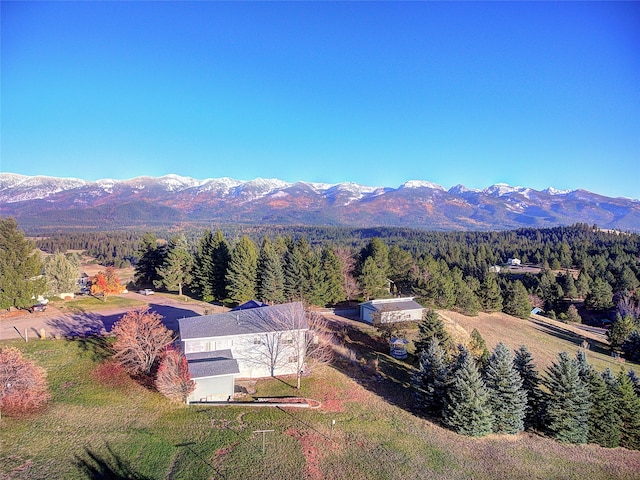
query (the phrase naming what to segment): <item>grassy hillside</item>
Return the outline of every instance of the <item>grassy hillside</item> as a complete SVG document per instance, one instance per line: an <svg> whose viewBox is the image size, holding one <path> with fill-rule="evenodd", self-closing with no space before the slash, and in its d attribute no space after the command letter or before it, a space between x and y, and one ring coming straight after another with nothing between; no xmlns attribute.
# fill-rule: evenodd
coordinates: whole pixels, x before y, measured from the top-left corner
<svg viewBox="0 0 640 480"><path fill-rule="evenodd" d="M485 340L489 349L493 349L500 340L513 350L525 343L534 357L536 363L541 370L552 362L556 357L558 352L566 351L573 356L586 341L588 345L587 355L589 362L601 371L608 367L616 373L621 368L633 368L640 374L640 367L636 364L629 362L624 364L613 358L604 337L580 330L575 326L546 318L535 316L527 320L520 319L501 313L481 313L474 317L469 317L452 311L439 311L451 331L458 331L463 335L470 334L475 327Z"/></svg>
<svg viewBox="0 0 640 480"><path fill-rule="evenodd" d="M260 381L256 386L258 395L301 395L321 401L322 408L313 410L238 407L185 406L173 405L106 365L100 342L90 340L43 340L26 343L5 341L0 344L17 346L31 359L46 369L53 398L47 410L30 419L0 419L0 478L19 479L59 478L245 479L254 478L289 479L469 479L553 478L574 479L639 479L640 452L621 449L606 449L592 445L565 445L529 433L516 436L491 436L480 439L463 438L411 412L406 379L407 365L379 353L378 371L354 360L339 363L335 368L326 366L303 380L302 392L292 389L293 379ZM348 329L343 332L344 343L364 350L377 342L366 334L371 330ZM262 454L262 436L255 430L271 430Z"/></svg>

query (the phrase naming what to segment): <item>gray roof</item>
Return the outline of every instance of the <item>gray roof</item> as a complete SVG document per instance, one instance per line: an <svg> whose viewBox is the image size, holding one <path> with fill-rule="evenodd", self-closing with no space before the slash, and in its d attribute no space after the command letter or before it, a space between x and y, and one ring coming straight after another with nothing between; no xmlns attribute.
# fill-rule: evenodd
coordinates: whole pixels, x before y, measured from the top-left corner
<svg viewBox="0 0 640 480"><path fill-rule="evenodd" d="M301 302L292 303L241 310L218 314L185 318L179 320L180 340L185 340L201 338L210 338L235 335L244 335L269 332L308 329L308 326L303 306Z"/></svg>
<svg viewBox="0 0 640 480"><path fill-rule="evenodd" d="M408 310L414 310L423 309L425 308L414 300L406 300L402 301L398 301L381 303L373 303L369 305L374 308L378 311L384 312L388 312Z"/></svg>
<svg viewBox="0 0 640 480"><path fill-rule="evenodd" d="M227 375L239 374L239 368L237 360L233 359L232 351L228 349L221 350L186 354L189 371L192 378L198 378Z"/></svg>

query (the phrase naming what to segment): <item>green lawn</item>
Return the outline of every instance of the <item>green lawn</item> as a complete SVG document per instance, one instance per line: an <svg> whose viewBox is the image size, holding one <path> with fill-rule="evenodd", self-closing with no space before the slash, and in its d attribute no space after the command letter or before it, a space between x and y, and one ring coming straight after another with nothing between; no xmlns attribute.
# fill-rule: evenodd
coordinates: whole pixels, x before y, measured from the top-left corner
<svg viewBox="0 0 640 480"><path fill-rule="evenodd" d="M87 312L113 308L122 308L144 306L146 303L132 298L119 296L111 296L107 297L106 301L101 298L97 298L92 296L86 296L84 297L79 297L73 300L66 301L61 303L55 303L55 307L63 311L68 310L74 312Z"/></svg>
<svg viewBox="0 0 640 480"><path fill-rule="evenodd" d="M322 401L322 408L315 410L177 405L102 366L106 358L100 341L74 340L5 341L0 344L19 347L25 355L46 369L53 398L46 411L30 419L0 419L0 478L21 479L59 478L244 479L403 479L410 478L475 479L514 478L622 479L639 478L640 452L587 446L563 445L537 435L495 436L477 439L464 438L408 411L407 391L402 379L406 372L404 365L380 353L380 375L359 365L344 363L337 368L323 366L310 377L304 378L301 391L294 390L295 379L258 381L256 395L301 395ZM265 454L262 450L262 435L255 430L275 430L266 434Z"/></svg>

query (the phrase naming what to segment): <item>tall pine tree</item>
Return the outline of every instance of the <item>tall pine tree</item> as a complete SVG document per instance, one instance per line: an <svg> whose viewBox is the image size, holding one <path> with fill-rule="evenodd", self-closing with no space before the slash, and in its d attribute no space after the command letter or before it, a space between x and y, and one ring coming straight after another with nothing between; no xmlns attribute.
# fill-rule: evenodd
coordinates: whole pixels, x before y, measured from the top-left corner
<svg viewBox="0 0 640 480"><path fill-rule="evenodd" d="M346 295L344 291L341 265L339 259L331 248L326 245L323 249L321 259L322 271L324 272L326 285L326 294L325 299L328 304L335 304L344 300Z"/></svg>
<svg viewBox="0 0 640 480"><path fill-rule="evenodd" d="M228 296L234 301L238 303L243 303L256 297L257 289L257 263L258 253L255 244L245 234L234 247L231 253L231 257L226 277Z"/></svg>
<svg viewBox="0 0 640 480"><path fill-rule="evenodd" d="M420 355L426 348L431 339L437 338L442 348L446 351L450 350L451 346L451 340L442 319L435 310L426 310L423 315L423 318L418 325L418 337L415 342L415 351L416 355Z"/></svg>
<svg viewBox="0 0 640 480"><path fill-rule="evenodd" d="M414 389L417 408L434 415L441 416L447 387L449 371L446 355L437 338L434 337L428 341L425 349L420 356L418 371L413 375L411 383Z"/></svg>
<svg viewBox="0 0 640 480"><path fill-rule="evenodd" d="M489 404L494 414L493 433L516 434L524 429L524 421L527 402L527 396L522 386L523 382L517 370L514 366L513 359L509 350L501 341L494 349L484 373L485 384L489 393Z"/></svg>
<svg viewBox="0 0 640 480"><path fill-rule="evenodd" d="M156 281L155 284L163 286L168 290L177 290L181 297L183 293L183 287L190 284L192 278L193 258L188 248L186 240L183 235L179 235L170 240L166 257L162 265L157 268L157 273L160 280Z"/></svg>
<svg viewBox="0 0 640 480"><path fill-rule="evenodd" d="M547 379L545 383L548 390L546 415L547 427L551 435L559 441L578 444L588 442L588 419L590 406L589 393L580 376L577 362L565 352L561 352L556 360L547 370Z"/></svg>
<svg viewBox="0 0 640 480"><path fill-rule="evenodd" d="M452 375L443 410L443 423L457 433L477 437L486 435L492 432L493 416L489 401L489 394L483 382L472 356L466 349L462 347L456 362L457 367Z"/></svg>
<svg viewBox="0 0 640 480"><path fill-rule="evenodd" d="M527 395L527 404L525 410L524 424L526 429L535 428L541 428L542 424L542 416L544 409L544 399L543 394L540 388L541 380L532 356L525 345L521 345L521 347L514 352L514 366L521 376L523 383L523 389Z"/></svg>
<svg viewBox="0 0 640 480"><path fill-rule="evenodd" d="M640 398L636 393L632 382L628 375L621 371L616 378L617 412L621 420L619 445L627 448L636 450L640 449Z"/></svg>
<svg viewBox="0 0 640 480"><path fill-rule="evenodd" d="M580 349L576 356L576 361L578 365L580 378L587 387L591 404L588 417L588 442L611 448L618 446L620 435L620 418L616 410L616 401L613 391L609 389L602 376L587 362L586 353Z"/></svg>
<svg viewBox="0 0 640 480"><path fill-rule="evenodd" d="M285 301L284 290L284 277L282 265L280 258L275 250L268 237L265 237L259 254L257 275L258 279L258 295L262 301L269 303L281 303Z"/></svg>

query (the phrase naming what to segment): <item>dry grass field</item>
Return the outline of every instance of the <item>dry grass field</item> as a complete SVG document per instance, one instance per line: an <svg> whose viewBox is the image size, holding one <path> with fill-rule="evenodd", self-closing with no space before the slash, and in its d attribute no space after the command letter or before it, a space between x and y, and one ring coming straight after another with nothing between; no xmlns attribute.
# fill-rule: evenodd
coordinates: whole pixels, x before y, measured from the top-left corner
<svg viewBox="0 0 640 480"><path fill-rule="evenodd" d="M480 313L474 317L469 317L452 311L438 311L452 331L458 330L463 335L470 334L474 328L478 330L487 343L489 349L493 349L496 344L501 341L513 350L525 343L534 357L539 368L548 366L556 357L558 352L566 351L573 355L584 345L588 345L587 355L590 362L599 370L603 370L609 366L615 373L621 368L634 368L638 373L638 365L632 364L625 365L612 357L604 337L581 330L572 325L537 316L526 320L520 319L501 313Z"/></svg>

